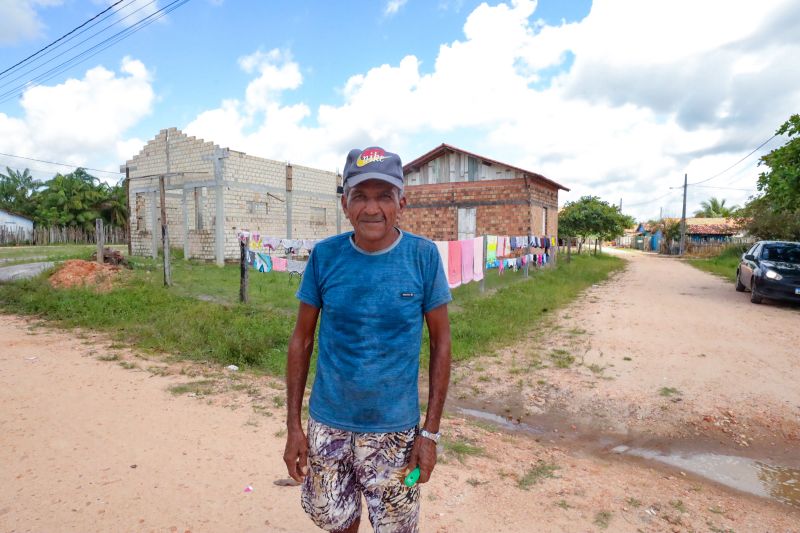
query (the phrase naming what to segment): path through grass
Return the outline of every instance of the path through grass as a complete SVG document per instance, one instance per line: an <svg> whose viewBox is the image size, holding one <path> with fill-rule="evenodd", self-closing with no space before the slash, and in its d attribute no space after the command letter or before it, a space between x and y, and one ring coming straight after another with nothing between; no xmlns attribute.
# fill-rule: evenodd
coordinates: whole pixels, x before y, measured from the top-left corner
<svg viewBox="0 0 800 533"><path fill-rule="evenodd" d="M727 248L718 256L707 259L687 259L686 261L694 267L711 273L724 278L735 283L736 275L736 270L740 261L740 257L750 245L733 245Z"/></svg>
<svg viewBox="0 0 800 533"><path fill-rule="evenodd" d="M238 304L238 264L222 267L175 259L173 267L174 287L166 290L162 285L162 274L157 260L133 258L134 270L127 272L111 292L99 293L83 288L53 290L44 275L35 279L0 285L0 308L7 312L36 315L66 327L82 327L107 332L113 339L146 351L167 353L179 358L213 361L223 365L233 364L277 375L283 375L288 340L294 325L298 280L285 273L260 274L250 271L250 304ZM461 360L487 353L517 341L533 328L540 327L544 317L571 301L584 289L603 280L612 272L622 268L624 261L613 256L574 256L571 263L561 262L556 269L534 270L527 280L521 273L508 272L500 277L495 270L488 273L485 294L479 294L477 282L455 289L451 317L454 360ZM423 342L423 366L427 367L427 342Z"/></svg>

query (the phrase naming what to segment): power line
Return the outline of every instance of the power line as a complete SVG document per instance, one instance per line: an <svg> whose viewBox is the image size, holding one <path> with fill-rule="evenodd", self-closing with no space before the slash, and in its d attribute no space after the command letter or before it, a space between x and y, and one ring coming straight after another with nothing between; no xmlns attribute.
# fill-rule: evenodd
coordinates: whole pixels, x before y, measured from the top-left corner
<svg viewBox="0 0 800 533"><path fill-rule="evenodd" d="M719 189L730 190L743 191L750 192L754 190L752 188L748 189L742 188L726 187L716 186L694 185L700 188Z"/></svg>
<svg viewBox="0 0 800 533"><path fill-rule="evenodd" d="M137 32L159 19L189 2L191 0L175 0L169 4L139 21L130 27L125 29L98 43L70 59L65 61L31 81L35 81L34 86L51 79L67 70L71 67L82 63L124 39ZM28 82L0 95L0 104L10 100L22 94L18 90L24 87L29 89Z"/></svg>
<svg viewBox="0 0 800 533"><path fill-rule="evenodd" d="M626 207L634 207L651 203L657 201L673 194L673 192L668 192L662 196L645 201L631 204L627 204Z"/></svg>
<svg viewBox="0 0 800 533"><path fill-rule="evenodd" d="M23 79L50 63L103 33L114 26L121 23L143 9L158 0L152 0L147 4L142 6L132 12L108 25L58 54L37 65L29 65L29 69L20 73L15 77L3 82L0 87L5 87L18 80ZM24 87L32 81L36 81L37 78L25 80L9 91L14 92ZM42 59L46 55L62 46L72 39L72 38L57 46L38 59ZM38 77L44 76L60 67L66 63L62 63ZM92 28L90 27L73 36L76 37ZM118 11L119 12L125 7L133 3L136 0L129 0L129 3ZM81 56L78 54L67 62ZM101 23L102 19L95 24Z"/></svg>
<svg viewBox="0 0 800 533"><path fill-rule="evenodd" d="M8 68L0 72L0 76L33 58L46 50L67 37L76 31L85 26L107 12L114 9L119 4L126 0L119 0L96 15L44 47Z"/></svg>
<svg viewBox="0 0 800 533"><path fill-rule="evenodd" d="M775 134L745 156L739 160L735 163L724 170L710 177L700 181L694 183L690 183L687 185L692 186L707 182L727 172L748 158L756 152L775 138L778 134Z"/></svg>
<svg viewBox="0 0 800 533"><path fill-rule="evenodd" d="M105 170L93 168L77 165L73 165L65 163L44 160L22 156L4 153L0 153L0 156L3 156L32 161L44 163L78 169L76 168L81 168L92 171L113 174L122 174L122 172Z"/></svg>

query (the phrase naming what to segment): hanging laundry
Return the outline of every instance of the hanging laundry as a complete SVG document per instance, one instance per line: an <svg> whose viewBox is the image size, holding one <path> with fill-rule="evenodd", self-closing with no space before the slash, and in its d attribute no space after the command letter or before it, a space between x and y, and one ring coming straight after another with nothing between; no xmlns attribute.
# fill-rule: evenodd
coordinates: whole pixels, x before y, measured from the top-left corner
<svg viewBox="0 0 800 533"><path fill-rule="evenodd" d="M297 273L302 275L306 267L307 263L306 261L301 261L289 259L287 261L287 271L291 273Z"/></svg>
<svg viewBox="0 0 800 533"><path fill-rule="evenodd" d="M287 271L287 258L275 257L273 260L273 270L279 272L283 272Z"/></svg>
<svg viewBox="0 0 800 533"><path fill-rule="evenodd" d="M503 274L504 272L504 261L502 260L500 260L497 262L498 266L498 272L499 274Z"/></svg>
<svg viewBox="0 0 800 533"><path fill-rule="evenodd" d="M268 254L261 252L257 252L255 255L255 259L253 265L256 270L260 272L271 272L273 268L272 258Z"/></svg>
<svg viewBox="0 0 800 533"><path fill-rule="evenodd" d="M447 241L433 241L439 253L444 270L447 275L449 266L449 260L448 256L449 246Z"/></svg>
<svg viewBox="0 0 800 533"><path fill-rule="evenodd" d="M484 257L484 241L483 237L477 237L473 239L473 279L477 281L483 279Z"/></svg>
<svg viewBox="0 0 800 533"><path fill-rule="evenodd" d="M461 285L461 247L459 241L448 241L448 283L451 288L455 288Z"/></svg>
<svg viewBox="0 0 800 533"><path fill-rule="evenodd" d="M486 258L487 262L491 262L497 260L497 246L498 236L487 236L487 251Z"/></svg>
<svg viewBox="0 0 800 533"><path fill-rule="evenodd" d="M473 239L459 240L461 251L461 267L462 271L461 276L461 280L463 284L467 283L473 280L474 274L474 246Z"/></svg>
<svg viewBox="0 0 800 533"><path fill-rule="evenodd" d="M501 258L501 257L505 256L505 241L503 237L502 236L498 236L497 238L496 255L497 258Z"/></svg>
<svg viewBox="0 0 800 533"><path fill-rule="evenodd" d="M515 250L517 247L517 238L515 237L511 237L510 246L511 250Z"/></svg>

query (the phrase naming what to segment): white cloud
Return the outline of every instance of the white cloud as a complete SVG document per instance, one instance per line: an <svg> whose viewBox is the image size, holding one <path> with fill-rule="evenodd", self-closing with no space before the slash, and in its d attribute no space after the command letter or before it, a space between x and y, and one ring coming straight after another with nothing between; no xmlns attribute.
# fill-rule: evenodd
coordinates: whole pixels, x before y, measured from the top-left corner
<svg viewBox="0 0 800 533"><path fill-rule="evenodd" d="M341 105L321 104L314 115L305 104L283 105L280 95L301 85L300 67L284 52L257 53L240 60L240 67L256 76L249 84L242 99L227 100L220 108L204 113L186 128L194 134L258 154L328 167L337 166L349 147L377 143L397 150L408 160L433 146L420 144L438 134L438 142L466 136L480 140L465 148L535 170L573 189L566 199L592 193L629 206L666 194L689 171L690 181L712 175L750 151L773 132L776 127L800 107L800 70L787 68L800 53L800 34L791 30L800 19L790 0L767 0L754 9L751 2L719 0L699 3L691 1L652 2L596 0L589 15L582 21L551 26L535 20L535 1L516 0L494 6L481 4L465 19L464 38L441 46L431 72L423 72L420 61L409 54L396 65L380 64L343 82ZM710 185L752 186L757 173L751 161ZM696 203L714 193L740 204L747 192L694 189L689 200ZM630 210L641 217L657 214L660 203L673 210L680 196L676 193L666 199Z"/></svg>
<svg viewBox="0 0 800 533"><path fill-rule="evenodd" d="M384 16L391 16L395 14L406 4L407 0L388 0L385 6L384 11Z"/></svg>
<svg viewBox="0 0 800 533"><path fill-rule="evenodd" d="M15 44L20 41L29 40L41 36L44 25L41 21L36 10L39 7L48 7L62 4L62 0L0 0L0 46Z"/></svg>
<svg viewBox="0 0 800 533"><path fill-rule="evenodd" d="M119 163L143 146L141 141L125 138L126 131L151 112L155 97L151 84L151 77L143 62L125 57L117 74L100 66L88 70L82 79L69 79L55 86L38 86L26 90L20 102L23 113L21 117L12 117L0 112L0 152L48 160L117 170ZM52 175L54 168L31 163L31 168L40 170L45 175ZM19 160L4 160L0 163L19 165Z"/></svg>

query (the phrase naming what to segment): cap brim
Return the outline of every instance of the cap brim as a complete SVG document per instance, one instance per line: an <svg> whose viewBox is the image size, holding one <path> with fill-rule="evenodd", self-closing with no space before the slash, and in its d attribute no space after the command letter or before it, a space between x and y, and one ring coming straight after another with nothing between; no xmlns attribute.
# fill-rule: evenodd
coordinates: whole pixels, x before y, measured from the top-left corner
<svg viewBox="0 0 800 533"><path fill-rule="evenodd" d="M395 186L402 190L404 187L404 182L396 177L381 173L373 172L369 172L367 173L359 174L355 176L348 178L344 184L345 187L352 187L368 180L375 179L383 181Z"/></svg>

